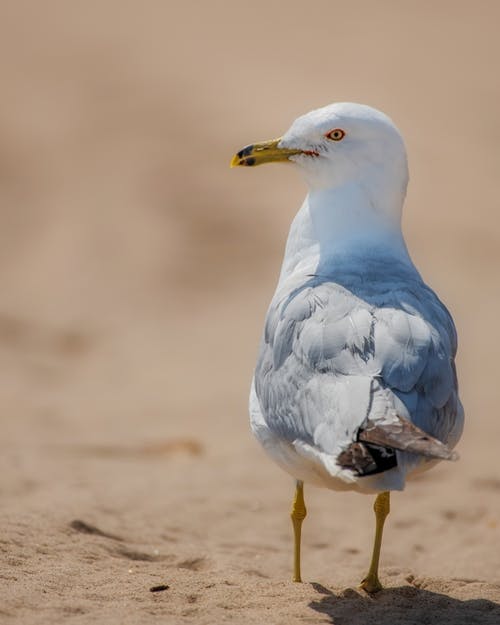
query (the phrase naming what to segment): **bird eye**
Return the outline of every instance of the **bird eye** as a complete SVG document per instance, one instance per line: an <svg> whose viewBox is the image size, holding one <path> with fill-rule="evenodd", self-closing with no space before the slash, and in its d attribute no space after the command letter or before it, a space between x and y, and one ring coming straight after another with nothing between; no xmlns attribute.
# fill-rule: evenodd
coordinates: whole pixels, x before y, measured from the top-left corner
<svg viewBox="0 0 500 625"><path fill-rule="evenodd" d="M345 136L346 133L341 129L339 127L328 132L325 136L329 139L330 139L334 141L338 141L342 140Z"/></svg>

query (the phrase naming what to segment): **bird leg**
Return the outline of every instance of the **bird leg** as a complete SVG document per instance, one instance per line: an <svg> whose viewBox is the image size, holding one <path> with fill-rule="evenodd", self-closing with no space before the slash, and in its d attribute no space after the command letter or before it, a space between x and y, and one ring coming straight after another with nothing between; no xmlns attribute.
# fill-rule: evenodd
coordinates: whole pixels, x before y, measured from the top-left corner
<svg viewBox="0 0 500 625"><path fill-rule="evenodd" d="M301 544L301 529L302 523L307 513L304 501L303 492L303 482L297 479L295 495L292 507L291 516L294 533L294 555L293 580L295 582L301 582L300 552Z"/></svg>
<svg viewBox="0 0 500 625"><path fill-rule="evenodd" d="M379 580L378 575L379 560L381 547L383 529L385 520L390 511L390 491L385 491L377 495L374 505L374 509L376 518L376 527L374 544L372 557L368 573L359 586L368 593L374 593L382 590L382 586Z"/></svg>

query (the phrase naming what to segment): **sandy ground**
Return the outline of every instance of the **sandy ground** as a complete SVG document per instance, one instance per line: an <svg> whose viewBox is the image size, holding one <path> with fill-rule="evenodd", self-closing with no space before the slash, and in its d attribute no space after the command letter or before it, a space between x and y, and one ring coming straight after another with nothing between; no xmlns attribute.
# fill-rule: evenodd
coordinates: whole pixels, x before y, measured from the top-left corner
<svg viewBox="0 0 500 625"><path fill-rule="evenodd" d="M99 623L333 623L337 625L500 624L500 502L498 382L500 222L498 185L500 124L498 2L290 2L43 2L18 0L1 4L0 69L2 92L0 107L0 421L0 622L8 624ZM454 313L460 333L459 375L468 419L458 463L441 465L395 496L386 529L381 574L387 589L373 598L356 589L368 563L373 531L372 498L306 489L309 515L304 525L303 585L290 583L292 481L266 458L248 431L246 407L248 387L265 310L275 283L287 227L306 190L291 167L228 170L230 155L248 142L280 135L298 114L336 100L364 101L392 115L407 139L412 177L405 216L405 234L418 267Z"/></svg>

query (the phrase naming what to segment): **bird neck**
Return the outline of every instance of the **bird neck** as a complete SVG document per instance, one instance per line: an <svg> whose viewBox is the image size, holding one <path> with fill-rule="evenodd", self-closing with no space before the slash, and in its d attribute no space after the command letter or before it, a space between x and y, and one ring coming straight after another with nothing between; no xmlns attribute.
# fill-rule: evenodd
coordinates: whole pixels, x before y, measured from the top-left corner
<svg viewBox="0 0 500 625"><path fill-rule="evenodd" d="M360 184L347 184L337 188L311 190L292 224L287 242L280 282L292 273L317 274L331 275L339 266L354 263L369 263L371 258L400 261L413 267L401 230L401 212L404 196L388 198L385 204L377 204L366 190Z"/></svg>

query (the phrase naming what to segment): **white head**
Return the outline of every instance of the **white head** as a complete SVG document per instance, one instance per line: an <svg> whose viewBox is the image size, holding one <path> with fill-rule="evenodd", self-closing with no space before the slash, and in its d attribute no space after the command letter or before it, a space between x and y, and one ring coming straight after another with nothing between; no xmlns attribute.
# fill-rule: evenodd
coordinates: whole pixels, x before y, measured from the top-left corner
<svg viewBox="0 0 500 625"><path fill-rule="evenodd" d="M290 160L296 162L303 170L311 188L331 188L354 181L363 182L371 178L383 178L405 190L408 179L406 153L403 140L397 128L386 115L377 110L365 105L349 103L337 103L310 112L296 119L282 138L279 146L287 148L297 148L308 152L291 156Z"/></svg>
<svg viewBox="0 0 500 625"><path fill-rule="evenodd" d="M275 141L247 146L234 157L232 165L254 165L274 161L292 161L302 170L311 191L344 191L355 188L357 194L361 194L376 214L399 221L408 181L408 170L404 142L398 130L389 117L377 110L365 105L350 103L336 103L310 112L296 119L283 137Z"/></svg>

